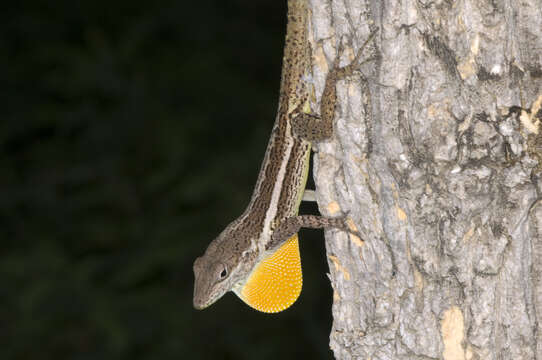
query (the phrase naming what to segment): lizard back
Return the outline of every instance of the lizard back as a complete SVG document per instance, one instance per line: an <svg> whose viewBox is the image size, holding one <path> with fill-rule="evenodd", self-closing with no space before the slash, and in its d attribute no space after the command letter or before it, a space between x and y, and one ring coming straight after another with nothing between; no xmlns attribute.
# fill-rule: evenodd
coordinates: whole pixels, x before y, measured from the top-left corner
<svg viewBox="0 0 542 360"><path fill-rule="evenodd" d="M303 111L307 104L309 93L304 80L310 70L310 49L307 38L308 12L306 0L288 0L288 18L282 69L278 109L274 125L251 199L246 209L241 216L228 225L224 231L210 244L203 256L197 259L194 265L195 278L194 302L195 308L204 308L219 299L225 292L232 290L250 306L264 312L274 312L283 310L295 302L300 293L302 284L301 265L297 235L293 236L278 249L270 248L272 231L284 219L296 215L303 195L309 168L310 142L294 136L292 132L291 119L298 113ZM261 292L256 289L272 289L274 296L269 296L268 290ZM285 280L277 282L277 277Z"/></svg>

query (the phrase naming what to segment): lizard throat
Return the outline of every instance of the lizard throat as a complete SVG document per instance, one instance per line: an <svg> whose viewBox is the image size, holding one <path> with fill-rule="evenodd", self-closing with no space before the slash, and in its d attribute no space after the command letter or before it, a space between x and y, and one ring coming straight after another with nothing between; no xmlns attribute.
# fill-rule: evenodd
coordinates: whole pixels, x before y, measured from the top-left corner
<svg viewBox="0 0 542 360"><path fill-rule="evenodd" d="M249 306L261 312L272 313L283 311L292 305L300 295L302 287L302 274L298 240L297 235L294 235L272 254L264 259L257 265L249 276L245 284L234 289L234 292Z"/></svg>

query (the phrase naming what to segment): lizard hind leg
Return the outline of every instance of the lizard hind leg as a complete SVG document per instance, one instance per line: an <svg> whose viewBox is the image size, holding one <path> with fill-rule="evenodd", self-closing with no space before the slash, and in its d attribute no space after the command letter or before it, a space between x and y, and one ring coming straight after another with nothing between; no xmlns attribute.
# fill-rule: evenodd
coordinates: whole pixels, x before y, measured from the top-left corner
<svg viewBox="0 0 542 360"><path fill-rule="evenodd" d="M319 115L303 113L300 113L292 119L292 132L297 136L310 142L327 140L333 135L333 124L330 122L322 121L322 119Z"/></svg>
<svg viewBox="0 0 542 360"><path fill-rule="evenodd" d="M338 60L335 61L326 78L321 98L320 109L320 115L308 114L303 112L299 112L291 118L292 133L297 136L310 142L327 140L332 137L334 131L333 124L337 103L336 83L340 80L351 75L358 69L361 64L374 60L370 58L360 63L359 60L363 51L376 32L374 30L359 50L353 61L349 65L342 67L338 66ZM340 52L342 52L342 42L340 45Z"/></svg>
<svg viewBox="0 0 542 360"><path fill-rule="evenodd" d="M348 65L341 67L338 64L338 58L336 59L328 77L331 77L334 83L339 80L343 79L354 74L363 64L377 60L380 58L376 55L367 58L360 62L361 57L371 40L373 39L377 32L376 30L373 30L358 50L353 60ZM339 42L339 49L338 54L342 54L344 51L344 46L342 42Z"/></svg>

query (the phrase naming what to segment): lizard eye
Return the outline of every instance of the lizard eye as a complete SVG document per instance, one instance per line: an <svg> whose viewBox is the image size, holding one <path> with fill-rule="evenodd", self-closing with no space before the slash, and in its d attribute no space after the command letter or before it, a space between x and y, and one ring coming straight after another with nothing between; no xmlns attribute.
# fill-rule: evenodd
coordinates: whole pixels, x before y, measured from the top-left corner
<svg viewBox="0 0 542 360"><path fill-rule="evenodd" d="M228 272L226 267L225 265L219 275L220 280L222 280L226 278L228 274Z"/></svg>

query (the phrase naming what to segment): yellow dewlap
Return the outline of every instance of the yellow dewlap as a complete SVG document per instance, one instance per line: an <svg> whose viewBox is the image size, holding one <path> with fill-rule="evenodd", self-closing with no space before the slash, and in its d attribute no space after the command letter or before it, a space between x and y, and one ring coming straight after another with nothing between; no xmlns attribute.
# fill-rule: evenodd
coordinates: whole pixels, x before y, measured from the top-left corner
<svg viewBox="0 0 542 360"><path fill-rule="evenodd" d="M268 313L274 313L284 310L293 304L299 296L302 288L302 274L298 240L297 234L289 239L274 253L262 261L252 273L240 292L239 297L248 305L257 310Z"/></svg>

